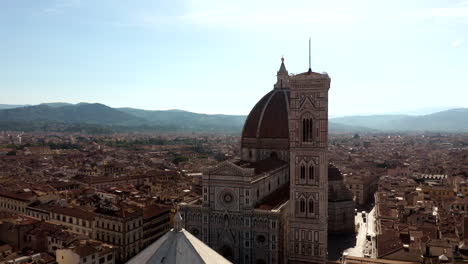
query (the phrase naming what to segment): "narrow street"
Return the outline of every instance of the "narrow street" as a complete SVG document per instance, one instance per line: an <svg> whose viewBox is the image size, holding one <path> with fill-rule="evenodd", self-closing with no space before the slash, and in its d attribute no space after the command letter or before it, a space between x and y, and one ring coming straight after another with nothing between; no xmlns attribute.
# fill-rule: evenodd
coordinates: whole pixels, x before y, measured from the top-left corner
<svg viewBox="0 0 468 264"><path fill-rule="evenodd" d="M344 251L344 253L350 256L363 257L374 257L375 251L373 243L376 232L375 231L375 206L369 213L365 213L366 222L364 223L362 212L358 212L355 218L355 223L357 227L356 244L353 248L349 248ZM371 239L371 241L366 240L368 235Z"/></svg>

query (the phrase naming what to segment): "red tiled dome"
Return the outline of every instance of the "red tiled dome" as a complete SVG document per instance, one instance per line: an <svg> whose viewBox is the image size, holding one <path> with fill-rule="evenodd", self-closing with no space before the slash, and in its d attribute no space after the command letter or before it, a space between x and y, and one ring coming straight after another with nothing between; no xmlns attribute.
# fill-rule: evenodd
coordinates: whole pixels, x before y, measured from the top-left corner
<svg viewBox="0 0 468 264"><path fill-rule="evenodd" d="M289 99L290 95L289 89L274 89L266 94L254 107L248 116L244 125L242 136L242 144L245 145L245 139L263 139L289 139L288 124ZM283 148L289 148L289 142L286 140L282 147Z"/></svg>

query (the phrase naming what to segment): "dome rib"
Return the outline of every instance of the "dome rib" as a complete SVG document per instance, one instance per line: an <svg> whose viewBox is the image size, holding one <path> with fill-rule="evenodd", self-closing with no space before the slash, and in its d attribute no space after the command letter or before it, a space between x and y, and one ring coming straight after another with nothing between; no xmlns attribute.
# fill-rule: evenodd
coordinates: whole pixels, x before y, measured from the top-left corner
<svg viewBox="0 0 468 264"><path fill-rule="evenodd" d="M270 106L270 102L272 98L277 94L273 91L274 92L269 93L270 95L263 108L260 115L259 120L256 131L256 137L259 138L260 136L260 129L262 128L261 124L262 125L263 118L265 114L266 109Z"/></svg>
<svg viewBox="0 0 468 264"><path fill-rule="evenodd" d="M281 89L275 88L260 99L248 115L243 128L241 146L257 147L258 148L272 148L289 149L289 137L288 120L290 89ZM270 140L281 140L282 144L277 141L274 143Z"/></svg>
<svg viewBox="0 0 468 264"><path fill-rule="evenodd" d="M256 132L260 117L263 111L263 109L268 99L273 92L274 91L272 91L263 96L257 103L251 111L248 116L246 120L243 128L242 137L255 138L257 134Z"/></svg>

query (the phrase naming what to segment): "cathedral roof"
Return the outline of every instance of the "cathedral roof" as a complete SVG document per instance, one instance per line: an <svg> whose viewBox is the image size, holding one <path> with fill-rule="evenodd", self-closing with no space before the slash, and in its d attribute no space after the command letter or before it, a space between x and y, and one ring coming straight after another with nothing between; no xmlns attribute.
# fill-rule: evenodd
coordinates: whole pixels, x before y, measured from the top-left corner
<svg viewBox="0 0 468 264"><path fill-rule="evenodd" d="M249 114L243 128L241 145L249 147L273 149L289 149L289 140L288 119L290 92L288 85L289 76L284 63L284 58L282 58L280 68L277 74L277 82L274 86L274 89L265 95L254 107ZM279 146L277 142L271 142L271 139L275 140L280 138Z"/></svg>
<svg viewBox="0 0 468 264"><path fill-rule="evenodd" d="M127 262L127 264L139 264L166 263L170 264L181 263L199 264L204 263L217 263L221 264L226 263L231 263L219 254L183 228L179 230L174 228L152 244L139 253L137 255Z"/></svg>
<svg viewBox="0 0 468 264"><path fill-rule="evenodd" d="M243 168L253 168L256 175L266 173L280 168L288 164L288 162L281 160L277 158L271 158L272 157L256 162L248 162L244 163L241 161L239 165Z"/></svg>
<svg viewBox="0 0 468 264"><path fill-rule="evenodd" d="M328 176L329 186L328 201L331 202L348 201L352 201L353 199L353 195L352 193L344 183L343 180L343 176L338 168L334 165L330 163L328 166Z"/></svg>
<svg viewBox="0 0 468 264"><path fill-rule="evenodd" d="M290 93L289 89L274 89L265 95L254 107L248 116L244 125L242 134L242 138L254 138L258 139L262 138L279 139L289 139L288 130L288 121L289 101ZM290 147L288 140L286 148Z"/></svg>
<svg viewBox="0 0 468 264"><path fill-rule="evenodd" d="M330 163L328 167L328 180L331 181L343 181L343 176L339 169L334 165Z"/></svg>
<svg viewBox="0 0 468 264"><path fill-rule="evenodd" d="M261 200L256 206L256 208L264 210L272 210L280 208L281 206L289 200L290 192L289 184L285 184L279 188L268 195Z"/></svg>

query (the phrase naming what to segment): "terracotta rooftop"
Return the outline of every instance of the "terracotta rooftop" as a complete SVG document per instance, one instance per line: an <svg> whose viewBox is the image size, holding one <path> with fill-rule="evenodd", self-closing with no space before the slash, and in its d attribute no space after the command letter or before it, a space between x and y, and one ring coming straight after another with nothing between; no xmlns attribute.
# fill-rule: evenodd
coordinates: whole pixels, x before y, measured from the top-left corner
<svg viewBox="0 0 468 264"><path fill-rule="evenodd" d="M394 230L386 230L381 234L377 235L376 239L377 241L377 248L378 256L379 258L383 256L387 255L396 251L403 248L403 244L399 238L398 231Z"/></svg>
<svg viewBox="0 0 468 264"><path fill-rule="evenodd" d="M160 205L156 204L152 204L152 205L147 206L143 209L144 213L143 217L144 217L145 220L153 217L170 211L171 208L168 206Z"/></svg>
<svg viewBox="0 0 468 264"><path fill-rule="evenodd" d="M84 210L77 207L64 207L57 205L52 205L42 204L44 205L39 205L35 207L37 208L51 212L68 216L74 217L91 221L94 219L94 213L85 211Z"/></svg>
<svg viewBox="0 0 468 264"><path fill-rule="evenodd" d="M100 214L115 217L124 218L137 216L143 214L143 210L141 208L134 206L122 203L118 204L107 204L99 207L94 211L96 214Z"/></svg>
<svg viewBox="0 0 468 264"><path fill-rule="evenodd" d="M289 101L290 93L289 89L274 89L266 94L252 109L245 122L242 134L242 139L246 138L257 138L257 144L261 144L258 139L289 139L288 121ZM286 141L280 148L289 149L289 142ZM242 140L241 144L244 144ZM266 146L261 146L265 148Z"/></svg>
<svg viewBox="0 0 468 264"><path fill-rule="evenodd" d="M8 198L22 201L27 202L33 201L35 198L36 197L35 194L30 191L29 192L19 191L16 192L4 190L0 190L0 196L2 196Z"/></svg>
<svg viewBox="0 0 468 264"><path fill-rule="evenodd" d="M257 204L256 208L258 209L267 210L271 210L276 208L284 203L289 200L289 184L285 184L280 188L276 190L264 198Z"/></svg>
<svg viewBox="0 0 468 264"><path fill-rule="evenodd" d="M275 158L270 158L255 162L251 162L240 164L241 167L246 168L253 168L256 175L272 171L281 167L287 164L288 164L288 162Z"/></svg>

